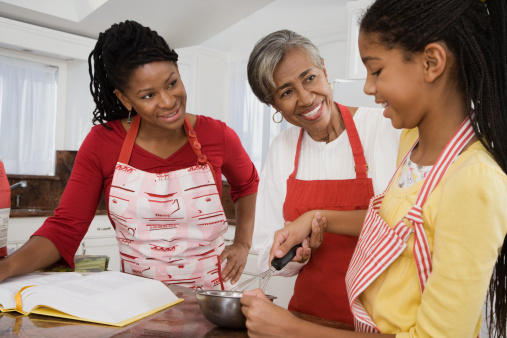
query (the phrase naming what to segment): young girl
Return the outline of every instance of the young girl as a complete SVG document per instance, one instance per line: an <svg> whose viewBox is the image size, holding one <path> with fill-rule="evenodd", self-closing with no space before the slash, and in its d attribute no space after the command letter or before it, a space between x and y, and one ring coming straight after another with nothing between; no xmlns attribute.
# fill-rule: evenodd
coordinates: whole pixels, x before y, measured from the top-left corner
<svg viewBox="0 0 507 338"><path fill-rule="evenodd" d="M400 146L399 166L385 193L372 199L346 278L348 296L357 331L399 335L403 337L427 336L436 337L477 337L481 323L481 310L489 285L491 318L490 334L506 337L507 285L506 265L507 247L503 245L507 229L507 91L507 6L505 0L378 0L370 7L361 21L359 41L360 53L368 74L364 90L385 106L384 115L390 118L395 127L404 129ZM257 290L252 295L242 297L249 335L300 336L365 336L369 334L337 331L299 320L287 312L268 303ZM279 256L311 232L308 226L289 226L276 234L272 253ZM330 222L327 231L340 233L340 224Z"/></svg>

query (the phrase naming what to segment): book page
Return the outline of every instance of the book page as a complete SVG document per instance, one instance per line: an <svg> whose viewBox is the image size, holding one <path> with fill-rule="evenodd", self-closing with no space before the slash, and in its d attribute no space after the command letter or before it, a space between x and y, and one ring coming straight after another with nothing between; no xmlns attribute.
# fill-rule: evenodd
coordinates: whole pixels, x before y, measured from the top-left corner
<svg viewBox="0 0 507 338"><path fill-rule="evenodd" d="M42 285L26 289L22 292L23 298L23 308L25 312L39 313L38 307L49 307L79 319L114 325L123 325L128 321L139 319L143 316L174 304L180 301L169 288L159 281L113 271L88 274L77 280L56 282L49 285Z"/></svg>
<svg viewBox="0 0 507 338"><path fill-rule="evenodd" d="M33 273L10 278L0 283L0 310L3 312L10 311L14 311L16 306L15 299L16 293L22 288L29 285L40 285L53 283L59 281L76 279L82 277L81 274L73 272L69 272L65 273Z"/></svg>

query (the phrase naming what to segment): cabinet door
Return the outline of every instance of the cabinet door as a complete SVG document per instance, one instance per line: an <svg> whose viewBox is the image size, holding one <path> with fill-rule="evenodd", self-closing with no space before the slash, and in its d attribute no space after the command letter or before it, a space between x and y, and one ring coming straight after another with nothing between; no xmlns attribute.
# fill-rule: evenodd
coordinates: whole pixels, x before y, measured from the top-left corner
<svg viewBox="0 0 507 338"><path fill-rule="evenodd" d="M106 255L110 258L108 270L120 271L120 259L118 246L114 230L107 215L97 215L93 220L86 235L81 243L77 254L96 255Z"/></svg>
<svg viewBox="0 0 507 338"><path fill-rule="evenodd" d="M366 79L366 71L361 60L358 47L359 23L360 18L364 12L373 2L373 0L361 0L357 1L349 1L346 6L347 8L348 32L347 41L347 74L349 79Z"/></svg>

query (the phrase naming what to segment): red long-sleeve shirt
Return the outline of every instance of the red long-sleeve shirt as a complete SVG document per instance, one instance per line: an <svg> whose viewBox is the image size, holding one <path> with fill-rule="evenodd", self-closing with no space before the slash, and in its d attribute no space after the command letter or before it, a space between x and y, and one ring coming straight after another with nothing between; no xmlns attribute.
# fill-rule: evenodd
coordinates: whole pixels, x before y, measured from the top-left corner
<svg viewBox="0 0 507 338"><path fill-rule="evenodd" d="M112 130L99 125L93 127L83 142L77 154L71 175L56 210L33 235L46 237L56 246L62 257L70 266L74 266L74 255L94 216L102 192L107 203L115 167L126 132L119 120L106 123ZM223 173L231 187L231 197L234 202L239 198L256 192L259 179L256 169L242 146L236 133L224 123L209 117L198 116L194 128L203 152L213 166L215 179L220 194ZM188 142L165 160L145 150L138 145L134 145L129 164L138 169L153 173L168 172L196 165L196 156Z"/></svg>

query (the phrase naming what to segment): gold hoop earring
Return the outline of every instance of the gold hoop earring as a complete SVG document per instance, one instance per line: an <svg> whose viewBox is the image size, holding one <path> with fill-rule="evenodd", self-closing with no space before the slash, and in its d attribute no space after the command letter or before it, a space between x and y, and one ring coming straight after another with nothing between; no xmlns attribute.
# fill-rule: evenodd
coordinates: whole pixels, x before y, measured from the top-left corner
<svg viewBox="0 0 507 338"><path fill-rule="evenodd" d="M278 124L282 122L283 120L283 116L280 111L274 111L276 112L272 115L272 119L274 123L278 123ZM276 120L275 117L277 114L280 114L280 116L279 120Z"/></svg>
<svg viewBox="0 0 507 338"><path fill-rule="evenodd" d="M130 125L132 120L131 117L131 110L132 109L128 110L128 115L127 124Z"/></svg>

